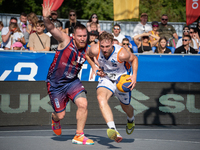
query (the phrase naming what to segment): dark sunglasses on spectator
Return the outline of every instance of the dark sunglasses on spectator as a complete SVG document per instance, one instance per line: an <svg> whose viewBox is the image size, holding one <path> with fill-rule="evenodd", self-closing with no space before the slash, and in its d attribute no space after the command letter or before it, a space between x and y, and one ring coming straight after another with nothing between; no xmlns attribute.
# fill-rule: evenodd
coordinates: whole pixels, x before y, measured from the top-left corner
<svg viewBox="0 0 200 150"><path fill-rule="evenodd" d="M149 36L144 36L141 38L146 39L147 38L148 40Z"/></svg>
<svg viewBox="0 0 200 150"><path fill-rule="evenodd" d="M189 30L183 30L183 32L188 32L189 34Z"/></svg>
<svg viewBox="0 0 200 150"><path fill-rule="evenodd" d="M200 23L200 21L197 22Z"/></svg>
<svg viewBox="0 0 200 150"><path fill-rule="evenodd" d="M114 27L114 30L120 30L120 28L118 27Z"/></svg>
<svg viewBox="0 0 200 150"><path fill-rule="evenodd" d="M182 39L182 41L189 41L189 39Z"/></svg>
<svg viewBox="0 0 200 150"><path fill-rule="evenodd" d="M160 26L156 24L154 25L152 26L154 27L158 27Z"/></svg>
<svg viewBox="0 0 200 150"><path fill-rule="evenodd" d="M195 32L190 32L190 34L194 33Z"/></svg>
<svg viewBox="0 0 200 150"><path fill-rule="evenodd" d="M75 16L75 14L70 14L70 16Z"/></svg>
<svg viewBox="0 0 200 150"><path fill-rule="evenodd" d="M169 19L166 19L162 18L163 21L167 21Z"/></svg>
<svg viewBox="0 0 200 150"><path fill-rule="evenodd" d="M123 45L129 45L129 43L123 43Z"/></svg>
<svg viewBox="0 0 200 150"><path fill-rule="evenodd" d="M97 18L97 16L93 16L92 18Z"/></svg>

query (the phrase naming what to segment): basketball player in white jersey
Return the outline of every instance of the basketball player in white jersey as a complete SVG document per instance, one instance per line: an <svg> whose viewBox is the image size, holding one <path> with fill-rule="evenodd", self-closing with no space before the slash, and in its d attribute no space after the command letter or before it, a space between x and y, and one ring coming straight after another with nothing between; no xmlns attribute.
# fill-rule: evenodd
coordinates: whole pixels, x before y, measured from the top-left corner
<svg viewBox="0 0 200 150"><path fill-rule="evenodd" d="M122 141L122 137L117 130L115 125L112 111L108 103L109 98L114 94L119 100L121 106L123 110L127 115L127 123L126 130L127 134L131 134L133 132L135 125L133 110L133 108L130 104L131 96L131 92L124 93L119 91L116 87L116 80L120 75L125 74L130 74L130 70L132 65L133 74L129 78L132 82L129 87L131 90L135 87L137 74L138 64L138 60L136 56L132 53L128 52L127 50L120 46L116 44L112 45L113 41L113 35L104 31L99 38L99 43L91 46L87 51L87 55L97 61L88 61L92 67L94 73L97 69L97 73L100 77L100 79L97 88L97 97L99 104L100 109L103 116L109 128L107 132L109 138L118 142ZM95 62L98 65L99 69L95 66Z"/></svg>

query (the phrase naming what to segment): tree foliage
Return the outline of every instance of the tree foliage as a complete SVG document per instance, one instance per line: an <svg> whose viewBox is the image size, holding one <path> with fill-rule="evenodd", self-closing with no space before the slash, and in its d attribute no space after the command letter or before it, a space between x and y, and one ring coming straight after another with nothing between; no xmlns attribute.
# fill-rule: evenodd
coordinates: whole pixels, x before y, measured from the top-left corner
<svg viewBox="0 0 200 150"><path fill-rule="evenodd" d="M62 5L58 10L59 16L61 18L68 18L68 14L71 9L72 9L76 10L78 18L81 19L88 19L92 15L90 14L96 13L98 16L100 20L113 20L113 0L64 0L63 4ZM140 14L144 12L148 13L149 16L148 21L152 21L155 20L160 21L161 15L166 13L169 17L169 21L172 22L185 22L186 20L186 0L140 0L140 4L139 8ZM19 14L22 12L28 13L27 14L34 11L37 15L41 15L42 11L42 7L41 5L43 1L44 0L0 0L0 12L3 13L12 13ZM138 18L134 19L131 19L131 21L137 21L140 19Z"/></svg>

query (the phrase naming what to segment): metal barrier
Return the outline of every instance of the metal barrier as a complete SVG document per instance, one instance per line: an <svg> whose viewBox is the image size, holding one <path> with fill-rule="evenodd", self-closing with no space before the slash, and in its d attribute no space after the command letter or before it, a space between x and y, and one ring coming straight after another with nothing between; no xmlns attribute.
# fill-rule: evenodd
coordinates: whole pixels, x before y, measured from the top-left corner
<svg viewBox="0 0 200 150"><path fill-rule="evenodd" d="M112 32L112 28L115 23L121 24L120 25L122 30L121 31L122 34L125 35L133 37L133 31L135 27L138 23L139 22L123 21L116 21L118 22L112 21L107 21L101 20L99 21L101 28L101 30L108 31L108 32ZM18 20L19 21L20 14L14 14L0 13L0 20L3 22L4 26L8 26L11 17L16 17ZM168 24L172 24L175 29L178 36L182 37L182 33L183 27L187 24L184 22L168 22ZM68 19L61 18L57 18L63 23L63 27L64 27L65 23ZM89 21L87 20L81 19L78 19L82 24L87 25L85 24ZM43 17L38 15L38 16L41 20L42 18ZM193 26L195 26L194 22L192 25ZM151 22L148 22L148 24L151 24Z"/></svg>

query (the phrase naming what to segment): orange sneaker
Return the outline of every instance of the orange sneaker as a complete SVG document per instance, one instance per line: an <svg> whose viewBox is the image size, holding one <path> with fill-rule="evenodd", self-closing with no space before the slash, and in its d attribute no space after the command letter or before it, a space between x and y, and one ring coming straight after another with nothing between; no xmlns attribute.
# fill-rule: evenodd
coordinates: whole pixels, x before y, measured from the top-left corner
<svg viewBox="0 0 200 150"><path fill-rule="evenodd" d="M89 139L83 135L85 134L83 133L79 134L76 134L73 139L72 142L74 144L87 145L94 145L94 141L90 139Z"/></svg>
<svg viewBox="0 0 200 150"><path fill-rule="evenodd" d="M58 136L61 135L62 132L61 129L60 121L57 122L52 119L50 120L52 120L52 124L51 124L53 132Z"/></svg>

